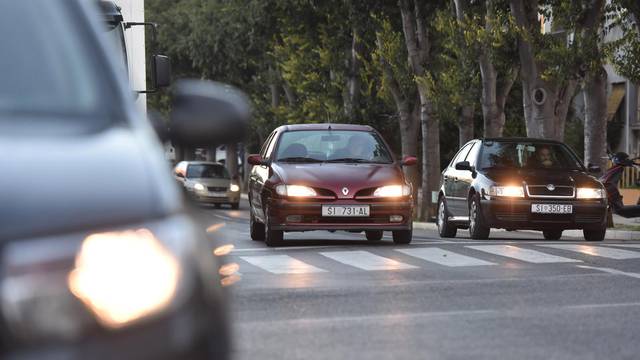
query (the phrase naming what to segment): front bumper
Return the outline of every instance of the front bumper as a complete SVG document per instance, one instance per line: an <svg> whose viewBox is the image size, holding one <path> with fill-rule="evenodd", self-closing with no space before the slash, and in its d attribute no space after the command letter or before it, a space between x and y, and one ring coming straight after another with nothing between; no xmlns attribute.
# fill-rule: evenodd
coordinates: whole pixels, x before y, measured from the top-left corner
<svg viewBox="0 0 640 360"><path fill-rule="evenodd" d="M240 200L240 191L234 192L228 191L224 193L210 192L195 192L191 193L191 195L195 201L202 203L217 204L238 203Z"/></svg>
<svg viewBox="0 0 640 360"><path fill-rule="evenodd" d="M323 202L319 201L308 202L298 201L291 201L284 199L273 199L270 203L269 219L272 230L297 231L330 230L362 231L367 230L409 230L412 226L413 203L410 198L394 201L369 201L350 199L331 200ZM370 205L370 217L322 217L322 204L327 205ZM396 222L390 222L390 215L402 215L402 221ZM287 216L299 216L299 221L288 221Z"/></svg>
<svg viewBox="0 0 640 360"><path fill-rule="evenodd" d="M512 199L491 199L481 201L481 206L483 217L488 226L495 228L541 230L594 229L599 229L606 225L607 205L606 200L576 200ZM532 204L569 204L573 206L573 214L539 214L530 212Z"/></svg>

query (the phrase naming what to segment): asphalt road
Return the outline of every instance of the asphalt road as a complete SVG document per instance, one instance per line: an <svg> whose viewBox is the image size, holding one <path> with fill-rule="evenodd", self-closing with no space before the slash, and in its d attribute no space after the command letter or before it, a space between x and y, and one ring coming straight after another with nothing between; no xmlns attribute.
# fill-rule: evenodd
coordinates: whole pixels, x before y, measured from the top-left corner
<svg viewBox="0 0 640 360"><path fill-rule="evenodd" d="M285 234L286 246L274 249L249 238L247 203L243 202L240 210L201 208L198 213L218 244L231 244L235 247L225 261L239 265L238 281L230 286L234 328L234 346L237 359L630 359L640 357L640 241L588 243L580 239L563 238L559 241L545 241L540 233L497 232L487 241L471 240L463 229L455 239L441 240L434 231L415 230L412 245L396 246L387 235L379 242L366 242L363 234L318 232Z"/></svg>

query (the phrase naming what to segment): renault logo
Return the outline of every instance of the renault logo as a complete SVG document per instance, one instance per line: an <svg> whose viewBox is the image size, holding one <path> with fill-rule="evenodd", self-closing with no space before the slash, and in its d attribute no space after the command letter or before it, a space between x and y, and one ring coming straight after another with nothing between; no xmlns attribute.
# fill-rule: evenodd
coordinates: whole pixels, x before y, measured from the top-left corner
<svg viewBox="0 0 640 360"><path fill-rule="evenodd" d="M342 190L343 195L347 195L349 191L350 190L346 187L343 187Z"/></svg>
<svg viewBox="0 0 640 360"><path fill-rule="evenodd" d="M550 191L554 191L555 189L555 185L553 184L549 184L545 187Z"/></svg>

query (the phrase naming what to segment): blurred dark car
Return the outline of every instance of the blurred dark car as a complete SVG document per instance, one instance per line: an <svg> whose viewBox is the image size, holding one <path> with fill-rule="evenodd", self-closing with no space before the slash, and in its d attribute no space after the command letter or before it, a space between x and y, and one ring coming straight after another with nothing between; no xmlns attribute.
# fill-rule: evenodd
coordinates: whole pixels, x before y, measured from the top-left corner
<svg viewBox="0 0 640 360"><path fill-rule="evenodd" d="M340 230L365 233L367 240L376 241L381 239L384 231L391 231L395 243L406 244L412 241L412 215L413 209L412 190L401 169L400 165L412 165L416 163L415 157L408 157L398 162L378 132L369 126L345 124L300 124L282 126L274 130L265 143L260 154L249 155L248 162L253 165L249 179L250 231L253 240L264 240L269 247L281 243L284 231Z"/></svg>
<svg viewBox="0 0 640 360"><path fill-rule="evenodd" d="M603 185L592 174L601 171L598 167L585 167L572 150L563 143L549 140L518 138L487 138L479 140L472 140L461 148L447 168L443 171L439 195L437 223L441 237L455 237L458 228L468 228L472 239L487 239L491 228L504 228L508 230L527 229L542 231L546 239L555 240L561 238L564 229L582 229L586 240L593 241L603 241L606 231L607 198Z"/></svg>
<svg viewBox="0 0 640 360"><path fill-rule="evenodd" d="M65 0L4 1L0 7L1 67L0 96L0 165L5 175L0 180L0 359L54 358L59 359L98 359L227 358L229 354L229 332L218 262L201 226L189 217L181 192L171 175L157 137L146 118L134 108L132 92L100 36L102 29L92 2ZM175 136L181 140L214 141L229 137L234 127L223 121L211 122L213 112L226 121L243 117L231 90L219 85L198 81L176 83L172 119ZM195 122L198 131L189 132Z"/></svg>

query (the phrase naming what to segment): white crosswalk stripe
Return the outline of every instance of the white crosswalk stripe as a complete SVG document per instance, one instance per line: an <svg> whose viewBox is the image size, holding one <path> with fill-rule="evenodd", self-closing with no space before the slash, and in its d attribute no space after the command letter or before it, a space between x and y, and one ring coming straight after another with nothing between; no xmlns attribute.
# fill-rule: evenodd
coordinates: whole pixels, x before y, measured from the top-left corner
<svg viewBox="0 0 640 360"><path fill-rule="evenodd" d="M531 263L558 263L581 262L580 260L572 259L549 254L530 249L522 248L510 245L480 245L476 246L465 246L472 249L481 251L505 257L507 257Z"/></svg>
<svg viewBox="0 0 640 360"><path fill-rule="evenodd" d="M337 251L333 252L321 252L322 255L344 264L368 271L375 270L391 270L414 269L418 267L412 265L403 263L392 259L376 255L366 251Z"/></svg>
<svg viewBox="0 0 640 360"><path fill-rule="evenodd" d="M629 259L640 258L640 252L597 246L585 245L563 244L549 244L547 245L540 245L540 246L557 249L572 251L594 256L602 257L621 260L624 259Z"/></svg>
<svg viewBox="0 0 640 360"><path fill-rule="evenodd" d="M395 249L397 251L407 255L442 265L452 267L472 266L497 265L494 263L463 255L442 249L433 247L427 248Z"/></svg>
<svg viewBox="0 0 640 360"><path fill-rule="evenodd" d="M326 272L326 270L310 265L287 255L266 255L264 256L240 256L241 259L253 265L275 274L300 274L311 273Z"/></svg>

